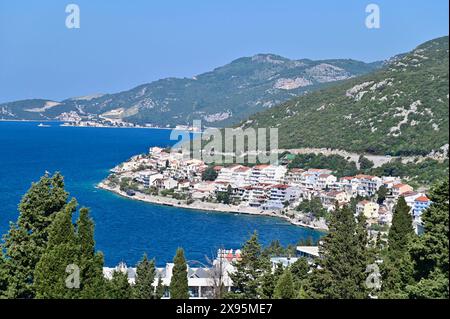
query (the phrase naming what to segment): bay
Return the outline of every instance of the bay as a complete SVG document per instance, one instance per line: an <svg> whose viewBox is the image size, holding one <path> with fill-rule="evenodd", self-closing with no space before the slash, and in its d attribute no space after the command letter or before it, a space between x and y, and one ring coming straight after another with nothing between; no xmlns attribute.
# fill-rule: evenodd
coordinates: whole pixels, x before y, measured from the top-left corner
<svg viewBox="0 0 450 319"><path fill-rule="evenodd" d="M97 249L105 254L105 265L114 266L123 261L133 266L146 252L150 258L155 258L159 266L171 261L178 247L184 247L188 260L205 262L205 256L213 257L219 247L238 249L245 241L256 230L259 234L262 244L266 245L277 238L283 245L294 244L299 240L311 237L316 240L321 236L321 232L294 226L281 219L275 218L200 211L155 205L126 199L106 191L96 189L95 185L108 175L109 169L137 154L148 152L149 147L154 146L166 147L174 143L170 138L170 131L158 129L135 129L62 127L57 123L48 123L51 127L38 127L39 123L29 122L0 122L0 234L7 232L10 221L15 221L18 215L17 206L21 198L33 181L37 181L46 171L52 172L59 171L65 176L66 187L70 194L77 199L80 205L88 207L96 224L95 235Z"/></svg>

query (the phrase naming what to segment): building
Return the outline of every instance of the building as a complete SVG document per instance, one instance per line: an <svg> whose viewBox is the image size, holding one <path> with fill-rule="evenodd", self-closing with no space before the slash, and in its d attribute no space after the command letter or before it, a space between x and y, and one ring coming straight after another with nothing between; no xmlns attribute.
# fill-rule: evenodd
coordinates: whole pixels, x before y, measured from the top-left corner
<svg viewBox="0 0 450 319"><path fill-rule="evenodd" d="M379 215L379 205L376 203L369 201L365 200L360 202L356 205L356 215L364 214L365 218L373 220L378 219Z"/></svg>
<svg viewBox="0 0 450 319"><path fill-rule="evenodd" d="M427 196L423 195L424 196L417 197L414 202L413 209L413 215L414 219L422 221L421 220L421 216L424 210L426 210L432 203L430 199Z"/></svg>
<svg viewBox="0 0 450 319"><path fill-rule="evenodd" d="M296 247L297 257L301 258L302 257L312 260L319 257L319 247L317 246L298 246Z"/></svg>
<svg viewBox="0 0 450 319"><path fill-rule="evenodd" d="M413 192L413 188L410 186L409 185L400 183L392 186L392 196L397 199L404 194L408 192Z"/></svg>

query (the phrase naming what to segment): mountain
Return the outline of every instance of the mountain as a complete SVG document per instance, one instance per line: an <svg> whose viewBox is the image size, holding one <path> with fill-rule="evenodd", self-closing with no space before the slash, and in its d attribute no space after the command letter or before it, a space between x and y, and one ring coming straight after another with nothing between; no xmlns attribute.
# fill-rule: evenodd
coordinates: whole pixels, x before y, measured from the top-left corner
<svg viewBox="0 0 450 319"><path fill-rule="evenodd" d="M193 78L167 78L139 86L130 90L114 94L98 95L68 99L61 102L37 99L0 104L0 119L50 120L57 119L99 118L118 119L137 124L150 124L158 126L192 125L192 119L202 119L206 126L224 126L236 123L259 111L264 110L300 95L328 86L333 82L347 79L370 72L380 67L381 62L367 63L351 60L328 60L314 61L306 59L292 60L271 54L259 54L252 57L241 58L207 73L201 74Z"/></svg>
<svg viewBox="0 0 450 319"><path fill-rule="evenodd" d="M296 148L307 147L340 149L357 152L364 152L376 154L403 155L425 155L449 143L449 52L448 35L425 43L408 53L397 56L386 62L384 67L370 74L342 82L334 86L299 97L266 111L257 114L242 123L241 127L278 127L280 148Z"/></svg>

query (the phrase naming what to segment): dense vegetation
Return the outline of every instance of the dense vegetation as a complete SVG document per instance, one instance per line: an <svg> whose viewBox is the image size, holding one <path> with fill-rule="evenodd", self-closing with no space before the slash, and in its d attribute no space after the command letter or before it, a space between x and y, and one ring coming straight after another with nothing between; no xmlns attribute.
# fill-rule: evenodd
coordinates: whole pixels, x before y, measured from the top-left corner
<svg viewBox="0 0 450 319"><path fill-rule="evenodd" d="M298 98L253 116L242 125L246 127L275 127L279 128L280 148L311 147L341 149L362 153L401 155L425 155L449 142L449 75L448 36L426 42L409 53L392 59L380 70Z"/></svg>
<svg viewBox="0 0 450 319"><path fill-rule="evenodd" d="M339 208L330 216L329 231L319 244L320 257L311 264L303 257L285 269L280 265L272 269L270 262L270 256L292 256L294 247L284 248L276 241L265 249L261 247L256 233L244 244L240 260L235 261L236 272L230 274L235 286L233 291L225 294L219 283L220 294L215 294L215 298L280 298L284 299L301 298L338 298L359 299L375 297L384 298L449 298L449 181L447 179L434 185L430 194L433 204L423 213L424 233L418 237L413 231L411 215L404 199L400 198L395 208L392 224L386 240L379 236L374 240L368 237L366 221L362 214L356 220L350 207ZM101 253L95 251L94 224L87 209L81 207L75 224L72 218L77 209L77 204L64 189L63 178L59 173L51 177L46 175L25 194L19 206L19 217L4 238L0 263L0 298L65 298L158 299L162 297L166 288L159 277L157 287L151 286L157 275L154 261L144 256L137 266L136 283L130 286L126 273L115 271L111 280L104 279L102 271L103 261ZM173 298L188 299L187 266L183 251L180 247L174 258L173 278L169 288ZM301 245L314 244L309 240Z"/></svg>
<svg viewBox="0 0 450 319"><path fill-rule="evenodd" d="M332 171L337 177L347 176L351 176L355 175L359 172L356 166L355 162L350 162L342 156L336 155L332 155L328 156L321 154L314 154L302 154L296 155L294 159L288 166L290 168L301 168L306 170L315 168L318 169L328 169Z"/></svg>

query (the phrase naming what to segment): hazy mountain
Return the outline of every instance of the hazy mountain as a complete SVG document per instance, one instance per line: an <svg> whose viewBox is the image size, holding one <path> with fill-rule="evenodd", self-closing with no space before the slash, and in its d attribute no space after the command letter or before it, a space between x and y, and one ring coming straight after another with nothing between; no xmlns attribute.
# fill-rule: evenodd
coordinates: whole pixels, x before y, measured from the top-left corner
<svg viewBox="0 0 450 319"><path fill-rule="evenodd" d="M147 123L159 126L192 125L192 119L202 119L206 126L222 126L236 123L259 111L265 110L292 98L327 86L336 81L344 80L370 72L380 67L381 62L367 63L351 60L330 60L314 61L306 59L300 60L292 60L271 54L260 54L252 57L244 57L211 71L192 78L167 78L139 86L128 91L112 94L98 95L68 99L64 101L28 100L0 104L0 119L18 119L37 120L66 119L69 112L71 117L102 117L118 119L139 124Z"/></svg>

